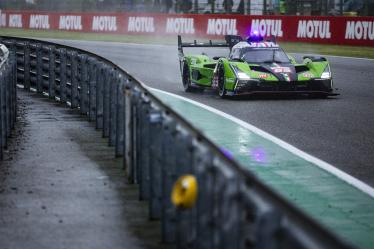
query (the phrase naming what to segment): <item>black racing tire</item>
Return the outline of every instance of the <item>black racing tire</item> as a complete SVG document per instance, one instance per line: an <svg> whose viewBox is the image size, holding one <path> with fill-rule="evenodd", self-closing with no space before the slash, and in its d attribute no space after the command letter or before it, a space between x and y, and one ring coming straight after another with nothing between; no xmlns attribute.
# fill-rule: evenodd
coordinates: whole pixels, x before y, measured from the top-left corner
<svg viewBox="0 0 374 249"><path fill-rule="evenodd" d="M222 64L218 66L218 95L222 98L227 98L227 92L225 88L225 79L224 68Z"/></svg>
<svg viewBox="0 0 374 249"><path fill-rule="evenodd" d="M191 85L190 70L188 65L185 61L183 64L182 75L182 81L185 93L186 92L192 92L194 90L192 86Z"/></svg>

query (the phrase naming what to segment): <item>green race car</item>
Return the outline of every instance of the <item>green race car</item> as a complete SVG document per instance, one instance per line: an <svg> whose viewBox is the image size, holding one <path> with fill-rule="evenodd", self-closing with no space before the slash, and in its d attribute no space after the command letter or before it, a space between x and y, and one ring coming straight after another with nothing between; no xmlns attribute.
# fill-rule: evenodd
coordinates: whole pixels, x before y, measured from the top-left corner
<svg viewBox="0 0 374 249"><path fill-rule="evenodd" d="M326 58L322 57L305 56L301 64L297 63L295 59L283 51L276 42L274 38L270 40L265 40L256 34L252 34L247 40L243 40L240 36L227 35L222 43L209 41L208 43L199 43L195 41L191 43L182 42L181 36L178 36L178 48L181 74L184 90L188 92L198 89L210 88L216 89L220 97L248 94L269 93L291 93L306 94L321 97L333 96L339 94L333 92L333 81L329 63ZM225 47L230 49L230 53L228 57L216 57L210 58L204 53L197 55L184 54L183 47Z"/></svg>

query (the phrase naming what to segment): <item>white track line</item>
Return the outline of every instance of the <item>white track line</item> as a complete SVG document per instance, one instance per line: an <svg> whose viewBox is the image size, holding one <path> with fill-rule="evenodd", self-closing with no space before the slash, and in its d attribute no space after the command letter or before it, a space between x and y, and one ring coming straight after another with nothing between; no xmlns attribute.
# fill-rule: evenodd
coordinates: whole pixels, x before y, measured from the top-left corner
<svg viewBox="0 0 374 249"><path fill-rule="evenodd" d="M349 184L355 187L365 193L374 198L374 188L344 172L328 163L321 160L305 152L274 136L250 124L231 115L206 105L190 99L171 93L160 90L155 88L147 87L149 89L153 91L163 93L171 96L185 101L200 107L221 116L234 122L241 126L278 145L292 153L307 161L312 163L334 175Z"/></svg>

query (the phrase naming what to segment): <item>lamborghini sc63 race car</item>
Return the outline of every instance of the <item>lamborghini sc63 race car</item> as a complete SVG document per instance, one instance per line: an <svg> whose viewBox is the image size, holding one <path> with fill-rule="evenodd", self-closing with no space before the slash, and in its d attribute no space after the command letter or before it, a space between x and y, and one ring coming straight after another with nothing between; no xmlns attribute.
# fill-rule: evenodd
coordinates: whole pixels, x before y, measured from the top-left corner
<svg viewBox="0 0 374 249"><path fill-rule="evenodd" d="M198 89L211 88L216 89L220 97L248 94L265 93L295 93L306 94L321 97L336 95L333 91L333 82L329 64L326 58L322 57L305 56L302 63L297 63L295 59L283 51L273 38L269 40L265 40L256 34L252 34L246 41L239 36L227 35L222 43L210 41L206 43L200 43L195 41L191 43L182 42L181 36L178 36L178 48L181 74L184 90L188 92ZM197 55L184 54L183 47L226 47L230 49L229 57L216 57L210 58L204 53Z"/></svg>

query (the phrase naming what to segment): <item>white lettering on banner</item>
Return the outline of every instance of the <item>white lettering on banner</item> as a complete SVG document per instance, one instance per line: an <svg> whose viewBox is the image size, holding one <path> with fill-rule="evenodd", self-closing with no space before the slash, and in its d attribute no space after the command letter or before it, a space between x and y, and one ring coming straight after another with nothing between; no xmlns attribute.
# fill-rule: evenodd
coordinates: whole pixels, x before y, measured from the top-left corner
<svg viewBox="0 0 374 249"><path fill-rule="evenodd" d="M20 14L10 14L9 17L9 27L21 28L23 27L22 20L22 15Z"/></svg>
<svg viewBox="0 0 374 249"><path fill-rule="evenodd" d="M329 39L331 38L330 25L330 21L306 20L299 20L298 25L297 37L300 38L314 38Z"/></svg>
<svg viewBox="0 0 374 249"><path fill-rule="evenodd" d="M271 36L282 37L283 35L282 24L282 20L266 19L253 19L252 21L251 32L255 31L259 32L261 36Z"/></svg>
<svg viewBox="0 0 374 249"><path fill-rule="evenodd" d="M347 20L346 25L345 39L350 39L365 40L369 39L370 40L374 40L374 22L370 21L348 21Z"/></svg>
<svg viewBox="0 0 374 249"><path fill-rule="evenodd" d="M208 19L208 23L207 32L208 35L237 35L238 33L236 26L236 19Z"/></svg>
<svg viewBox="0 0 374 249"><path fill-rule="evenodd" d="M113 16L95 16L93 17L92 26L92 30L95 31L117 31L117 17Z"/></svg>
<svg viewBox="0 0 374 249"><path fill-rule="evenodd" d="M154 19L153 17L129 17L128 22L128 32L145 32L150 33L155 32Z"/></svg>
<svg viewBox="0 0 374 249"><path fill-rule="evenodd" d="M60 16L59 23L59 29L64 30L82 30L82 20L81 16L73 16L69 15L67 16Z"/></svg>
<svg viewBox="0 0 374 249"><path fill-rule="evenodd" d="M29 28L34 29L50 29L49 18L49 16L47 15L31 15L30 18Z"/></svg>
<svg viewBox="0 0 374 249"><path fill-rule="evenodd" d="M194 23L194 19L192 18L167 18L166 29L166 33L170 33L187 34L195 34Z"/></svg>
<svg viewBox="0 0 374 249"><path fill-rule="evenodd" d="M1 9L0 11L0 27L6 27L6 14L1 12Z"/></svg>

